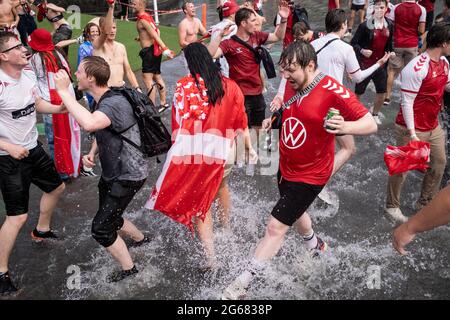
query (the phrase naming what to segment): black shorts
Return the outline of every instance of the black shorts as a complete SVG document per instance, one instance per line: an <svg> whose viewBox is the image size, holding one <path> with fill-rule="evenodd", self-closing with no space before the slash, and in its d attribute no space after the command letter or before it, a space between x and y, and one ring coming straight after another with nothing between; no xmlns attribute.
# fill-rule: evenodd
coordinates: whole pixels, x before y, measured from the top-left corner
<svg viewBox="0 0 450 320"><path fill-rule="evenodd" d="M272 216L285 225L292 226L303 214L313 202L325 185L313 185L305 183L288 181L281 177L281 173L278 171L278 186L280 194L280 198L273 209L271 213Z"/></svg>
<svg viewBox="0 0 450 320"><path fill-rule="evenodd" d="M351 10L355 11L364 10L365 5L357 5L352 3L351 8Z"/></svg>
<svg viewBox="0 0 450 320"><path fill-rule="evenodd" d="M143 48L139 53L140 58L141 56L142 62L142 72L144 73L161 74L161 69L162 53L160 56L156 57L154 55L154 47L152 44L152 46L145 48Z"/></svg>
<svg viewBox="0 0 450 320"><path fill-rule="evenodd" d="M32 182L43 191L49 193L53 191L63 183L59 175L56 170L54 163L39 143L38 146L29 151L29 156L21 160L17 160L8 155L4 155L0 156L0 187L8 216L14 216L28 213L29 191Z"/></svg>
<svg viewBox="0 0 450 320"><path fill-rule="evenodd" d="M265 118L265 113L266 105L264 97L261 93L260 95L250 96L251 95L245 96L245 107L248 119L248 123L249 127L254 126L261 126L263 121Z"/></svg>
<svg viewBox="0 0 450 320"><path fill-rule="evenodd" d="M122 216L125 210L135 195L142 187L145 182L145 179L140 181L127 181L121 180L107 181L101 178L98 185L99 193L99 208L97 213L92 222L92 235L102 246L107 247L111 246L117 238L117 231L121 229L124 223L124 220Z"/></svg>
<svg viewBox="0 0 450 320"><path fill-rule="evenodd" d="M386 93L387 89L387 69L384 67L377 69L374 73L361 82L356 84L355 87L355 93L358 95L363 95L368 85L371 80L373 81L376 89L376 93L379 94Z"/></svg>

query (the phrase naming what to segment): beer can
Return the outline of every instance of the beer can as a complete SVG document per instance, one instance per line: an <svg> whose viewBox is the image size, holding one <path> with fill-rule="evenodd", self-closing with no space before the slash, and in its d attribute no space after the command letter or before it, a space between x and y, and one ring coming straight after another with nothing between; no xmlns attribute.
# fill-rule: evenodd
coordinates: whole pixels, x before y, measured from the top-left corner
<svg viewBox="0 0 450 320"><path fill-rule="evenodd" d="M329 120L335 116L336 115L340 115L340 114L339 110L332 108L330 108L327 113L325 121L328 120ZM333 128L324 125L326 129L331 130L333 130Z"/></svg>

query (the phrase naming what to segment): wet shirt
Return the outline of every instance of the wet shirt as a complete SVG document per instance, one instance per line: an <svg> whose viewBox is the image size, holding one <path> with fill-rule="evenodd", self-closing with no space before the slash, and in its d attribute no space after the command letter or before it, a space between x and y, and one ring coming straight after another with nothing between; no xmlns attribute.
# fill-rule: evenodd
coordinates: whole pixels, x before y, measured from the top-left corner
<svg viewBox="0 0 450 320"><path fill-rule="evenodd" d="M372 51L372 55L368 58L362 55L361 56L361 65L364 69L368 68L374 64L380 59L384 56L387 42L389 39L390 32L388 27L384 26L383 28L379 29L374 29L373 38L370 48Z"/></svg>
<svg viewBox="0 0 450 320"><path fill-rule="evenodd" d="M21 146L29 150L37 146L38 133L36 126L36 111L34 93L36 90L36 78L34 73L30 68L26 68L22 71L20 79L17 80L10 77L0 69L0 139L12 144ZM6 151L0 150L0 155L9 155Z"/></svg>
<svg viewBox="0 0 450 320"><path fill-rule="evenodd" d="M241 89L244 95L258 95L262 93L263 89L263 84L260 75L260 66L256 61L254 53L249 50L248 48L232 39L221 41L220 47L229 65L229 77L235 81ZM254 48L264 44L268 40L269 33L263 32L255 32L255 34L251 35L247 42Z"/></svg>
<svg viewBox="0 0 450 320"><path fill-rule="evenodd" d="M338 38L339 36L332 34L328 34L311 42L311 44L314 48L316 52L325 46L327 42L335 38L339 39L332 42L319 52L317 59L319 69L328 75L343 83L344 72L347 72L350 76L360 70L360 67L354 51L353 47Z"/></svg>
<svg viewBox="0 0 450 320"><path fill-rule="evenodd" d="M145 159L140 151L128 143L123 141L120 137L107 128L95 132L95 136L97 140L99 151L99 156L102 168L102 177L107 181L116 180L122 180L139 181L145 179L148 174L148 160ZM126 98L120 95L115 95L103 99L98 105L96 110L103 113L110 119L111 123L110 128L117 132L124 132L121 134L140 146L140 132L131 107Z"/></svg>
<svg viewBox="0 0 450 320"><path fill-rule="evenodd" d="M391 18L394 22L394 47L399 48L413 48L418 47L418 29L419 23L426 23L426 9L413 1L406 1L395 6L392 13L389 18Z"/></svg>
<svg viewBox="0 0 450 320"><path fill-rule="evenodd" d="M335 135L327 133L323 126L325 118L330 108L338 109L346 121L356 121L368 113L367 109L362 105L354 94L331 77L325 76L312 91L283 111L280 138L280 169L283 178L289 181L300 182L315 185L322 185L326 184L332 173L334 158Z"/></svg>
<svg viewBox="0 0 450 320"><path fill-rule="evenodd" d="M434 2L433 2L430 0L419 0L418 3L419 5L423 6L426 10L426 12L429 12L434 11Z"/></svg>
<svg viewBox="0 0 450 320"><path fill-rule="evenodd" d="M449 72L449 65L446 57L441 57L439 61L432 61L427 53L424 53L415 58L402 70L401 77L402 105L406 103L413 105L414 125L415 129L419 131L430 131L434 129L439 125L438 120L438 115L441 109L445 87L450 83ZM403 126L407 125L401 107L396 119L396 123Z"/></svg>

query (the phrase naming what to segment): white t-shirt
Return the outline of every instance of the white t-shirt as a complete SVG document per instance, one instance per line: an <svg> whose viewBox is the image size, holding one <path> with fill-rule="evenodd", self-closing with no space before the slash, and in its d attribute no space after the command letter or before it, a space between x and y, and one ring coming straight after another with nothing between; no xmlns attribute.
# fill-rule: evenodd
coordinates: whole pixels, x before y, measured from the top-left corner
<svg viewBox="0 0 450 320"><path fill-rule="evenodd" d="M211 40L214 40L218 35L225 27L231 23L232 23L232 27L231 25L230 30L231 31L229 35L223 37L222 40L226 40L231 38L231 36L235 35L237 31L237 27L235 23L227 18L226 18L222 20L222 21L215 25L211 27ZM227 77L229 77L229 65L225 57L223 55L219 60L220 62L222 74Z"/></svg>
<svg viewBox="0 0 450 320"><path fill-rule="evenodd" d="M18 80L12 78L6 74L0 68L0 139L12 144L21 146L29 150L37 146L38 132L36 128L36 113L34 92L36 91L36 78L34 73L31 69L27 68L22 71L20 79ZM9 155L6 151L0 150L0 155Z"/></svg>
<svg viewBox="0 0 450 320"><path fill-rule="evenodd" d="M319 69L326 74L332 77L342 84L343 82L344 72L347 72L350 76L360 70L360 67L352 46L339 39L338 35L332 34L328 34L311 42L311 44L314 48L316 52L322 48L329 41L335 37L339 40L335 40L325 47L318 55L317 60Z"/></svg>

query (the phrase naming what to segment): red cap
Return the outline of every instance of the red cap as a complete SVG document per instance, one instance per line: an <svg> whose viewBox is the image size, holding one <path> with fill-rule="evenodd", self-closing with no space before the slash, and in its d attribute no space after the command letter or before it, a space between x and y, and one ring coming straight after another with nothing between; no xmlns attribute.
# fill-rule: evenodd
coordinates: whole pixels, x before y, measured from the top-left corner
<svg viewBox="0 0 450 320"><path fill-rule="evenodd" d="M55 47L52 41L52 37L50 32L44 29L40 28L32 32L30 36L30 40L28 42L29 45L33 50L41 52L46 51L50 51L54 50Z"/></svg>
<svg viewBox="0 0 450 320"><path fill-rule="evenodd" d="M238 4L233 0L232 0L223 4L222 10L223 12L223 17L228 17L237 12L240 8Z"/></svg>

